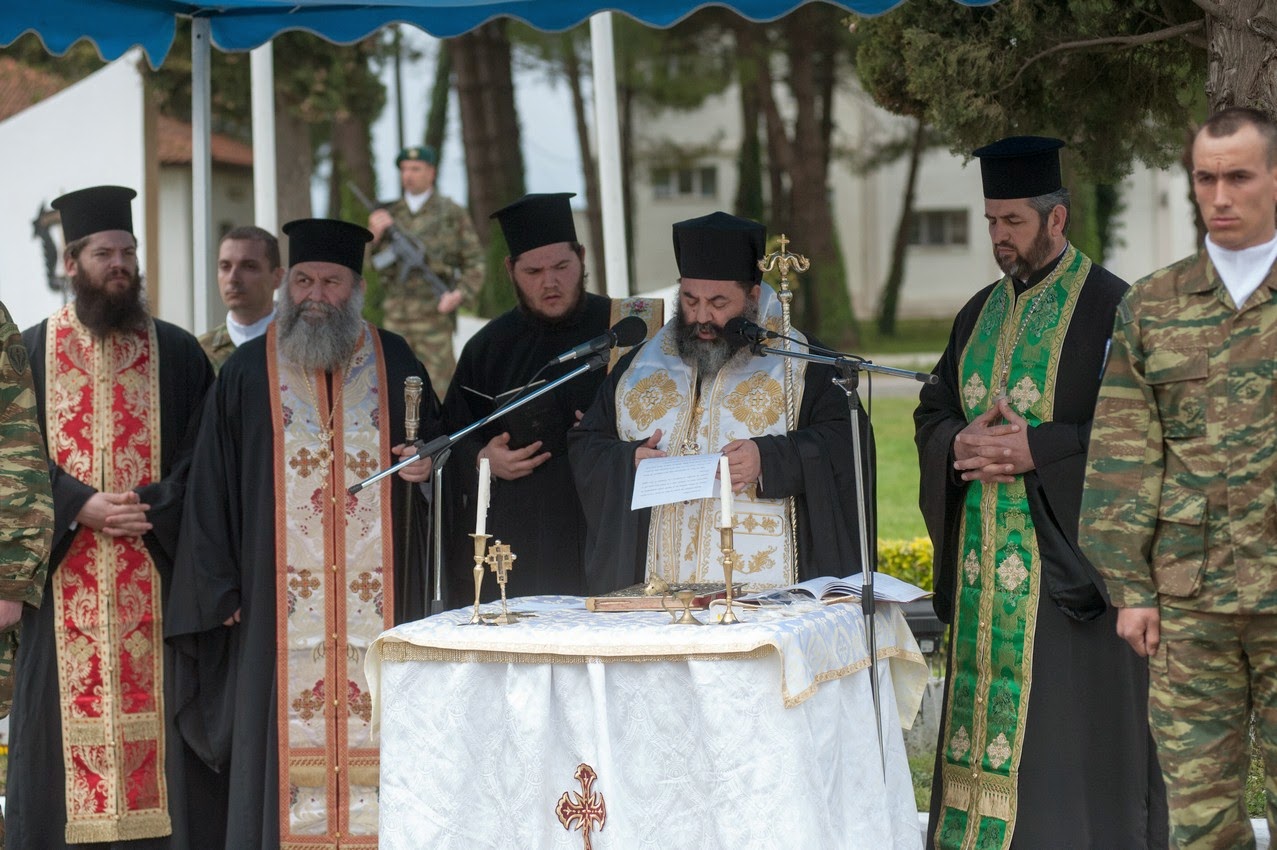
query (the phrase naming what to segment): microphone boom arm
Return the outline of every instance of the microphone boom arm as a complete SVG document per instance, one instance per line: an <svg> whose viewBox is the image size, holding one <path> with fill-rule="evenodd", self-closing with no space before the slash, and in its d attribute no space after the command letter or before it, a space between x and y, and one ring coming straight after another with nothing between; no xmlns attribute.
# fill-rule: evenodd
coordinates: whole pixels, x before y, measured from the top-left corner
<svg viewBox="0 0 1277 850"><path fill-rule="evenodd" d="M415 455L403 459L348 488L348 494L355 495L369 485L411 464L424 456L433 456L449 448L472 432L507 413L587 372L603 367L606 361L605 352L597 352L575 369L525 395L516 398L484 417L462 428L450 435L440 435L427 443L417 440L414 444L419 448Z"/></svg>

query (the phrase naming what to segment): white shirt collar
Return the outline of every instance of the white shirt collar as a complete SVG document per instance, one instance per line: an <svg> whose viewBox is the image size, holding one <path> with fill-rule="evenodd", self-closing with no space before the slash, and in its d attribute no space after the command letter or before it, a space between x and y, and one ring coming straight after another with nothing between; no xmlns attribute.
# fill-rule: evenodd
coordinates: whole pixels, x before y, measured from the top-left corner
<svg viewBox="0 0 1277 850"><path fill-rule="evenodd" d="M275 318L275 310L273 306L271 312L254 323L247 325L243 325L235 321L229 312L226 318L226 327L229 336L237 348L244 343L265 333L268 325Z"/></svg>
<svg viewBox="0 0 1277 850"><path fill-rule="evenodd" d="M1238 309L1264 281L1277 258L1277 235L1265 243L1238 250L1224 248L1214 243L1208 235L1205 241L1206 249L1221 279Z"/></svg>
<svg viewBox="0 0 1277 850"><path fill-rule="evenodd" d="M432 189L421 193L414 193L404 192L404 199L411 213L415 215L429 199L433 193Z"/></svg>

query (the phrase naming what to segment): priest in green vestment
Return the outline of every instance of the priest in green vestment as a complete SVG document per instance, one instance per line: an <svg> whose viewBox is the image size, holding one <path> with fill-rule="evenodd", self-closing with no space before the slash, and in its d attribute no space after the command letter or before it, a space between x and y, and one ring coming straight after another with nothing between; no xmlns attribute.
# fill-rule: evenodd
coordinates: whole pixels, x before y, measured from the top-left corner
<svg viewBox="0 0 1277 850"><path fill-rule="evenodd" d="M940 383L923 387L915 417L921 466L920 504L936 551L935 610L950 626L949 662L928 829L929 848L1139 848L1166 846L1166 798L1147 724L1147 667L1114 632L1115 614L1098 573L1077 548L1078 520L1090 426L1118 301L1128 286L1068 242L1069 194L1062 186L1058 139L1014 136L979 149L988 228L1002 278L978 292L957 315L948 345L935 369Z"/></svg>

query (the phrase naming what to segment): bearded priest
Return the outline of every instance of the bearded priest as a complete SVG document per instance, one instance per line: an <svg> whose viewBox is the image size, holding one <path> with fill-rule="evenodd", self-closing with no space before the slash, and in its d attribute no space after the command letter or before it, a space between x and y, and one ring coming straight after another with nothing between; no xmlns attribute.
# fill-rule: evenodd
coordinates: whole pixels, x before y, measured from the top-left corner
<svg viewBox="0 0 1277 850"><path fill-rule="evenodd" d="M767 235L762 224L719 212L673 225L674 252L679 271L679 305L673 317L650 340L619 361L578 427L569 432L569 455L587 523L586 578L590 594L604 593L658 577L670 583L721 581L718 501L700 500L631 511L630 504L637 465L645 459L670 455L726 455L735 498L734 545L741 559L739 580L756 585L778 585L842 570L853 573L859 560L849 406L830 366L793 362L794 423L786 422L785 358L753 355L742 336L725 332L728 321L739 316L779 332L782 306L759 272ZM871 457L868 421L862 420L863 457ZM805 336L793 333L801 348Z"/></svg>
<svg viewBox="0 0 1277 850"><path fill-rule="evenodd" d="M439 433L439 406L425 370L402 337L376 328L360 316L365 286L361 273L368 230L342 221L309 219L285 224L291 260L277 318L265 335L241 345L221 369L197 441L166 634L178 652L178 725L193 749L228 779L226 848L375 846L378 824L379 752L371 727L371 703L364 671L365 650L381 631L424 613L426 546L419 536L408 543L392 518L404 517L402 499L410 499L415 530L427 529L426 499L419 485L431 475L430 459L419 460L397 473L412 487L393 486L391 475L351 496L346 489L406 455L404 381L412 375L422 380L421 434L427 440Z"/></svg>

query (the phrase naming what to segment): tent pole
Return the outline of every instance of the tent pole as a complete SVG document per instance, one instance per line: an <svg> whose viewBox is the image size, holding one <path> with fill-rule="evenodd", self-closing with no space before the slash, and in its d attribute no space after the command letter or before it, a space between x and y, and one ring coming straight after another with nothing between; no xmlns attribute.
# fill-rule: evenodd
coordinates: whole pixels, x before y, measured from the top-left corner
<svg viewBox="0 0 1277 850"><path fill-rule="evenodd" d="M603 12L590 17L593 84L600 184L600 200L604 239L604 253L608 297L621 298L630 296L628 249L626 237L621 172L620 138L616 97L616 79L613 43L612 12Z"/></svg>
<svg viewBox="0 0 1277 850"><path fill-rule="evenodd" d="M273 41L269 41L251 51L251 118L253 153L254 224L273 234L278 234L278 219L273 57Z"/></svg>
<svg viewBox="0 0 1277 850"><path fill-rule="evenodd" d="M191 168L192 188L192 215L193 330L197 335L209 330L209 286L211 274L211 134L210 21L205 17L194 17L192 21L192 146Z"/></svg>

